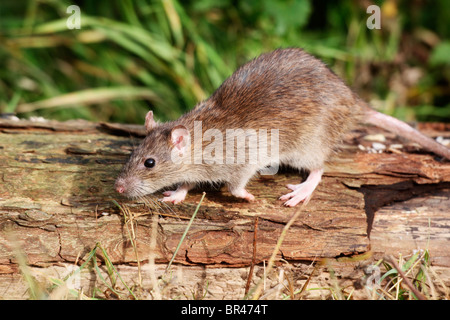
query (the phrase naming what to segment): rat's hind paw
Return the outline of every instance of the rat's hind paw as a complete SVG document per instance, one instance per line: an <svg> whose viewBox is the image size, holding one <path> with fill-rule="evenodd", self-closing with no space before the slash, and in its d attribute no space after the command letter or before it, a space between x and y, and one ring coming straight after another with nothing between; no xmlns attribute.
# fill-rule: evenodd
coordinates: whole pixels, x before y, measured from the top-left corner
<svg viewBox="0 0 450 320"><path fill-rule="evenodd" d="M303 201L306 205L308 203L315 189L319 183L321 179L323 171L322 169L312 170L305 182L295 185L290 184L286 186L293 191L287 194L280 197L279 199L286 202L283 204L286 206L292 207Z"/></svg>
<svg viewBox="0 0 450 320"><path fill-rule="evenodd" d="M303 201L307 203L311 197L314 190L310 186L302 184L298 184L297 188L293 189L294 191L285 195L281 196L280 199L284 201L287 200L284 204L286 206L292 207Z"/></svg>
<svg viewBox="0 0 450 320"><path fill-rule="evenodd" d="M251 202L255 200L255 197L250 193L246 190L242 188L243 189L233 189L232 191L230 190L233 195L239 198L245 199L246 201Z"/></svg>

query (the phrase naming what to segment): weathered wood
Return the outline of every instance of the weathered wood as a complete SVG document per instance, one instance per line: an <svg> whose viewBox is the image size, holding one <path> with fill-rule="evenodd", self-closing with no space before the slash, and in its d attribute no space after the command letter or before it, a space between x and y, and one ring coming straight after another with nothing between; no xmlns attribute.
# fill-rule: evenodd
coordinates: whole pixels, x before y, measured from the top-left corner
<svg viewBox="0 0 450 320"><path fill-rule="evenodd" d="M417 251L429 249L432 258L433 264L436 265L449 267L448 275L450 276L450 188L435 190L430 189L426 192L419 196L402 202L398 202L384 207L377 211L370 239L374 253L379 256L386 255L396 256L399 254L407 255Z"/></svg>
<svg viewBox="0 0 450 320"><path fill-rule="evenodd" d="M157 232L157 246L153 252L157 263L168 263L187 225L187 220L193 213L204 189L207 193L197 216L174 262L185 265L230 266L247 266L251 263L253 250L254 220L258 216L256 263L269 258L283 228L296 209L284 207L278 197L287 192L285 185L301 180L297 174L287 171L272 177L255 178L249 185L249 190L258 200L251 204L234 198L225 189L215 190L210 187L198 188L189 194L185 203L176 206L160 204L160 209L148 208L141 203L120 198L112 189L114 180L123 163L143 132L142 127L91 123L83 121L75 121L66 123L0 120L0 274L17 274L16 247L26 254L29 266L45 266L74 262L92 250L96 243L101 243L114 264L134 264L136 257L119 209L112 200L127 206L136 216L136 239L139 258L148 261L151 241L151 214L161 214ZM417 153L384 153L370 154L357 148L358 143L370 145L361 138L369 133L379 133L380 129L362 128L349 136L343 150L327 168L324 177L313 198L289 231L277 257L292 261L314 260L362 253L371 249L369 238L376 210L393 202L433 193L448 200L450 185L450 163L435 160L433 155L418 152L414 146L409 145L404 148ZM449 219L445 204L440 203L441 213L434 224L446 231L434 228L431 243L438 243L441 249L431 253L434 264L449 265L448 240ZM376 242L382 249L383 235L392 231L398 220L392 220L388 210L377 226ZM429 134L450 135L449 125L422 127ZM392 135L385 133L389 144L396 141ZM425 207L433 207L436 202L427 202ZM163 214L180 215L179 219Z"/></svg>

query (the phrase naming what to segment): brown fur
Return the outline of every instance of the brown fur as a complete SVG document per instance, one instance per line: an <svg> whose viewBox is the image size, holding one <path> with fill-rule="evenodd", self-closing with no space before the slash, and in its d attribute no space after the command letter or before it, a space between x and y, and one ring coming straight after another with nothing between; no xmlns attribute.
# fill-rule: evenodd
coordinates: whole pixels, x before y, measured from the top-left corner
<svg viewBox="0 0 450 320"><path fill-rule="evenodd" d="M225 138L226 129L272 129L279 129L279 147L280 163L299 169L313 170L321 168L342 140L343 135L351 129L356 122L363 119L368 107L347 87L343 81L322 62L300 49L280 49L262 55L242 66L226 80L207 100L200 103L192 110L175 121L156 125L149 130L148 134L142 143L133 153L118 178L119 184L128 186L125 195L134 196L143 195L177 183L226 182L231 191L244 187L248 180L260 169L269 163L264 163L257 166L246 164L239 165L225 164L173 164L170 157L172 146L170 139L172 129L177 126L184 126L193 138L194 130L194 121L202 121L203 132L212 128L220 130ZM156 166L150 169L143 167L142 163L148 158L155 158ZM203 142L204 149L210 142Z"/></svg>

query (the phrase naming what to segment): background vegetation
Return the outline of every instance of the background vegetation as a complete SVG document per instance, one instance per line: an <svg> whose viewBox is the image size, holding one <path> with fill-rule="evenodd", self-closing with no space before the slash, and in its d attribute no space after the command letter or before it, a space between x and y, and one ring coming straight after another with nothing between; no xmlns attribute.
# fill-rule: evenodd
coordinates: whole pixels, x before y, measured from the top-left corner
<svg viewBox="0 0 450 320"><path fill-rule="evenodd" d="M380 110L406 120L435 121L450 122L450 47L448 22L450 18L450 0L393 0L375 1L249 0L245 1L229 0L134 0L106 1L44 0L0 0L0 113L16 113L22 117L37 115L55 119L83 118L95 121L106 121L142 123L146 111L151 107L161 120L174 119L210 94L240 65L263 52L279 47L300 46L324 60L364 98ZM371 4L378 4L382 10L381 30L369 30L366 26L367 15L366 8ZM81 30L69 30L65 23L72 14L65 11L73 3L81 8Z"/></svg>

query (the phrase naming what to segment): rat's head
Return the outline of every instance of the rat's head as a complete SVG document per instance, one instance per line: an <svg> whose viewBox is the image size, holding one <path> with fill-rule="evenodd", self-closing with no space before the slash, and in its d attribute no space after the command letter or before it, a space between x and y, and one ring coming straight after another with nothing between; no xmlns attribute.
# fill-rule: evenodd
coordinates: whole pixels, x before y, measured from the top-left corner
<svg viewBox="0 0 450 320"><path fill-rule="evenodd" d="M154 120L152 110L146 114L145 125L147 135L140 145L133 151L128 161L124 166L115 183L115 187L116 191L123 194L128 197L134 198L152 193L160 189L182 181L182 174L186 169L186 165L182 162L189 153L190 147L190 135L188 130L182 126L176 126L172 123L157 124Z"/></svg>

